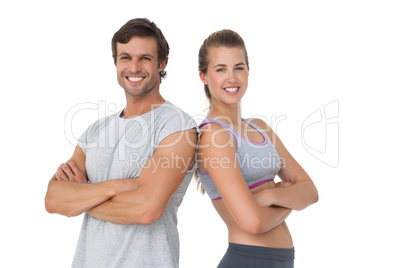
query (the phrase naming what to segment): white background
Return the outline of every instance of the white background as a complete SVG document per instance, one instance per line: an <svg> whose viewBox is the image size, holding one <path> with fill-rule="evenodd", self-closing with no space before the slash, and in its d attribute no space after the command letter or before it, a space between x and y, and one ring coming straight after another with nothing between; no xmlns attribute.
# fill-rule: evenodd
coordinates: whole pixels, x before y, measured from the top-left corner
<svg viewBox="0 0 402 268"><path fill-rule="evenodd" d="M74 253L82 219L46 214L44 200L48 181L59 165L70 157L74 148L70 137L76 137L97 118L114 112L113 107L123 108L125 104L123 92L117 83L110 47L111 37L128 19L147 16L161 28L171 47L170 59L167 67L168 77L162 84L161 91L163 96L200 120L207 106L197 71L197 54L202 41L213 31L228 28L237 31L245 40L249 54L250 68L249 90L243 101L243 117L258 116L268 119L289 150L308 172L319 188L320 201L302 212L292 212L287 221L293 236L296 252L296 267L395 267L400 264L401 214L401 110L399 92L402 88L402 10L400 1L270 1L263 5L252 1L90 1L3 1L0 5L1 47L0 51L1 93L0 101L2 156L0 243L2 249L0 267L69 267ZM227 248L226 230L207 197L198 193L193 182L179 211L179 229L181 237L181 268L215 267ZM98 110L80 110L71 117L76 105L95 106ZM305 124L323 110L321 123Z"/></svg>

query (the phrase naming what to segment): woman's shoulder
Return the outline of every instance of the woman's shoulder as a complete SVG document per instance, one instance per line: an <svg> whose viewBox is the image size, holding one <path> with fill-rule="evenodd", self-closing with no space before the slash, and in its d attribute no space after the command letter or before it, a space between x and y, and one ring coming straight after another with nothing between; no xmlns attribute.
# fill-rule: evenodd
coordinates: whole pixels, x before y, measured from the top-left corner
<svg viewBox="0 0 402 268"><path fill-rule="evenodd" d="M271 140L272 141L276 136L276 134L271 127L267 122L259 118L247 118L246 120L256 125L262 130L266 133Z"/></svg>
<svg viewBox="0 0 402 268"><path fill-rule="evenodd" d="M201 136L199 142L200 148L202 145L206 149L211 149L227 147L232 147L236 146L236 139L233 134L224 123L218 120L212 119L210 120L204 120L200 127Z"/></svg>
<svg viewBox="0 0 402 268"><path fill-rule="evenodd" d="M271 130L271 129L268 123L263 120L259 118L247 118L246 121L251 122L259 127L264 130Z"/></svg>

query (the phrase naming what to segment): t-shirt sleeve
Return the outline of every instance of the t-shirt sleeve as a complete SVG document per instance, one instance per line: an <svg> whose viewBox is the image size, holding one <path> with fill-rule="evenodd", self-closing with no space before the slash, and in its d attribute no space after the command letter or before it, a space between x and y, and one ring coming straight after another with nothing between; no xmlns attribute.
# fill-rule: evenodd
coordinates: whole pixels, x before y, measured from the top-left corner
<svg viewBox="0 0 402 268"><path fill-rule="evenodd" d="M155 144L154 142L155 149L165 138L174 133L191 129L198 129L197 125L194 119L186 113L176 107L172 105L167 107L164 112L160 114L161 119L158 125L158 129L155 133Z"/></svg>
<svg viewBox="0 0 402 268"><path fill-rule="evenodd" d="M78 139L77 144L78 142L79 147L83 150L85 154L87 154L86 149L86 132L88 131L84 131Z"/></svg>
<svg viewBox="0 0 402 268"><path fill-rule="evenodd" d="M97 140L96 139L98 136L99 127L100 123L97 121L93 123L81 134L77 141L78 144L84 152L86 155L87 153L87 149L89 149L97 146L98 144Z"/></svg>

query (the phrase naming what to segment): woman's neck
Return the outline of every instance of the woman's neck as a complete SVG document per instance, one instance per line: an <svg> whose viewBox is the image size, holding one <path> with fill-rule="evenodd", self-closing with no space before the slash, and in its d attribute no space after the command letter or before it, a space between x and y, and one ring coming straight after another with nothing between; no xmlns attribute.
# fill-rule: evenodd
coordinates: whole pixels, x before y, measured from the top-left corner
<svg viewBox="0 0 402 268"><path fill-rule="evenodd" d="M217 105L211 104L211 108L207 116L207 118L214 118L223 122L227 123L232 126L241 124L241 104L239 101L239 103L231 105Z"/></svg>

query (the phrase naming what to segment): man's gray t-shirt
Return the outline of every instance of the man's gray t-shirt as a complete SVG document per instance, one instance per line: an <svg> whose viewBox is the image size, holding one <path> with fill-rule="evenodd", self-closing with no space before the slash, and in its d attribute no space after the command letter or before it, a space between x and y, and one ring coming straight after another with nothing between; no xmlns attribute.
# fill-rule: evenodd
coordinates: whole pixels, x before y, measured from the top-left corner
<svg viewBox="0 0 402 268"><path fill-rule="evenodd" d="M78 143L86 155L86 169L90 184L111 179L132 178L138 177L144 164L154 153L157 147L162 140L173 133L197 127L195 121L187 114L169 102L165 102L158 107L140 116L129 119L120 118L121 111L115 114L99 120L90 126L79 139ZM85 213L77 247L73 262L72 267L157 267L179 267L179 237L177 227L177 211L193 175L195 166L187 172L184 179L180 186L170 200L162 218L148 225L137 224L133 225L114 224L97 219ZM172 152L172 160L174 160L174 152Z"/></svg>

